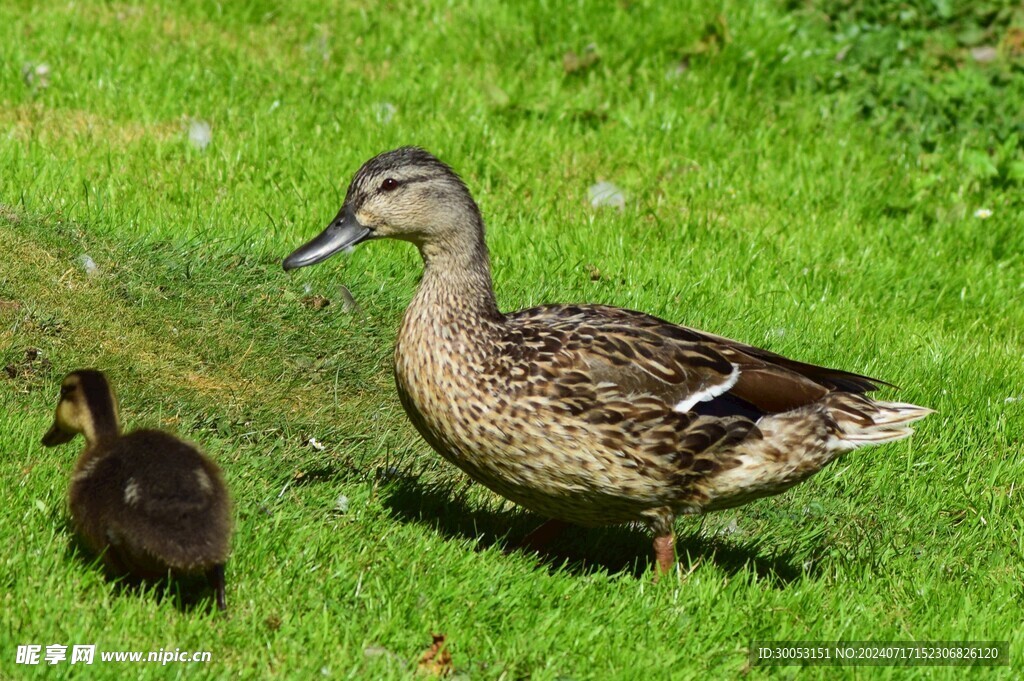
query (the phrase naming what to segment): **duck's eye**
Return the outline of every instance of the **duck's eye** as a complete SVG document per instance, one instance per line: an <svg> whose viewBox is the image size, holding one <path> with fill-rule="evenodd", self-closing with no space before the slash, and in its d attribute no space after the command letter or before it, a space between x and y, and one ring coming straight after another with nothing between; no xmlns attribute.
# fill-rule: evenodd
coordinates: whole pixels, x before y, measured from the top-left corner
<svg viewBox="0 0 1024 681"><path fill-rule="evenodd" d="M399 182L393 178L388 177L384 180L381 185L381 190L388 192L392 191L398 188Z"/></svg>
<svg viewBox="0 0 1024 681"><path fill-rule="evenodd" d="M69 386L61 386L60 391L60 398L64 398L71 394L74 390L74 386L67 385Z"/></svg>

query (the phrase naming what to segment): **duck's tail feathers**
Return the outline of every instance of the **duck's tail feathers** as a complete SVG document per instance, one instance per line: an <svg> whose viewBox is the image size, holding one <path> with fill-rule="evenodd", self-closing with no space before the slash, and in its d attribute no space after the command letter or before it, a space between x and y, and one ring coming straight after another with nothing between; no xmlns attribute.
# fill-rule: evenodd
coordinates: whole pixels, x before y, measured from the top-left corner
<svg viewBox="0 0 1024 681"><path fill-rule="evenodd" d="M837 430L830 442L830 448L838 450L847 450L866 445L879 444L899 440L911 435L914 430L907 425L934 413L932 409L908 403L876 401L863 396L845 393L836 393L827 398L826 404L830 415L835 421Z"/></svg>

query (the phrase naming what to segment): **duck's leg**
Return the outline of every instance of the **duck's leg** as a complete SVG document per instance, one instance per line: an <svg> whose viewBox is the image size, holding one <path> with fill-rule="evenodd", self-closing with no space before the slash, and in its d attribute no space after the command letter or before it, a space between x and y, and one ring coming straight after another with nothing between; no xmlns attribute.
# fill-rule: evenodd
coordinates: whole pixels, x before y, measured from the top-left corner
<svg viewBox="0 0 1024 681"><path fill-rule="evenodd" d="M217 610L226 611L225 577L223 564L218 564L211 568L206 575L208 580L216 595Z"/></svg>
<svg viewBox="0 0 1024 681"><path fill-rule="evenodd" d="M653 544L656 564L655 573L655 581L659 580L662 576L670 574L675 564L674 537L674 528L675 514L670 508L662 508L653 511L649 515L650 528L654 536Z"/></svg>
<svg viewBox="0 0 1024 681"><path fill-rule="evenodd" d="M653 541L656 564L655 580L657 581L661 576L670 574L675 563L674 539L674 535L671 531L666 534L656 536Z"/></svg>

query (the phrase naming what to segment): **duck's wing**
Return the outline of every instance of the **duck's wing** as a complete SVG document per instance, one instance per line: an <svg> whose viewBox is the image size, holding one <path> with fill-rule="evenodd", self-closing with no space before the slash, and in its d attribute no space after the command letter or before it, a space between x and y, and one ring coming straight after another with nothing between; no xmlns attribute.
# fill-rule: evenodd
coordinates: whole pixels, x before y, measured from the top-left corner
<svg viewBox="0 0 1024 681"><path fill-rule="evenodd" d="M623 397L649 396L659 399L675 411L720 416L743 416L755 420L762 415L787 411L816 402L833 391L861 393L876 389L881 382L864 376L795 361L766 350L674 324L643 313L613 307L561 305L532 308L508 316L505 354L513 363L512 372L527 372L530 384L546 386L568 398L581 386L599 387Z"/></svg>

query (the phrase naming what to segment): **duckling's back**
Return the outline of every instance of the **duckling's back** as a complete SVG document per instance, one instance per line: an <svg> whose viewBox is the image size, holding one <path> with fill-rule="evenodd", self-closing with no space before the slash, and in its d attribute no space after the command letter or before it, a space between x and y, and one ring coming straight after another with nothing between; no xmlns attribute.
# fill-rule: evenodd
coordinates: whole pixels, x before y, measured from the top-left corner
<svg viewBox="0 0 1024 681"><path fill-rule="evenodd" d="M160 577L169 569L181 573L197 573L225 563L228 554L230 529L230 502L219 468L190 445L168 434L155 430L138 430L108 443L76 473L70 491L70 506L77 528L92 549L103 553L107 563L115 572L130 573L140 577Z"/></svg>

